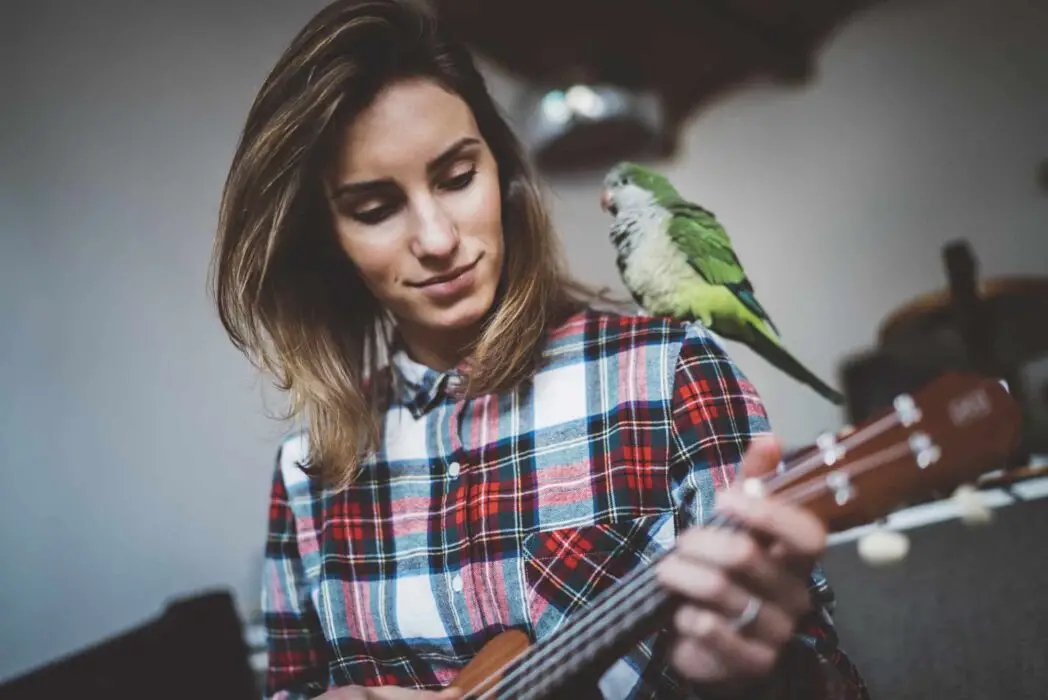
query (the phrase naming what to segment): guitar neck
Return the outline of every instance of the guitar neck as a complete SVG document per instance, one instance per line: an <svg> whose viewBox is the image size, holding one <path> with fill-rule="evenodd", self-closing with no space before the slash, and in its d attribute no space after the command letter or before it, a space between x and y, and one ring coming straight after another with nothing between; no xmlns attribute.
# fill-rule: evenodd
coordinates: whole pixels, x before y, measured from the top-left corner
<svg viewBox="0 0 1048 700"><path fill-rule="evenodd" d="M675 606L675 599L659 585L655 577L654 561L635 571L551 637L532 647L529 653L510 669L492 690L491 697L511 697L529 700L551 697L557 691L581 681L595 682L601 673L633 646L663 625Z"/></svg>
<svg viewBox="0 0 1048 700"><path fill-rule="evenodd" d="M493 690L492 697L510 697L532 700L549 697L559 690L582 680L593 682L613 663L638 643L664 626L678 603L677 597L666 591L656 579L655 564L671 551L672 547L647 562L637 567L586 609L575 616L551 637L532 647L530 652L508 671ZM717 513L706 524L713 527L732 528L737 526L728 518Z"/></svg>

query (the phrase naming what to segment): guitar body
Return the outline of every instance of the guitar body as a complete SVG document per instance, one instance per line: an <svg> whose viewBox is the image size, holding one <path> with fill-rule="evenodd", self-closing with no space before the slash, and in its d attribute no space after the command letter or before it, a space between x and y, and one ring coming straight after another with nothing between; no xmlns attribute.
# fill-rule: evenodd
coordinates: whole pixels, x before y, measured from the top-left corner
<svg viewBox="0 0 1048 700"><path fill-rule="evenodd" d="M529 648L530 642L526 634L519 630L513 629L503 632L487 643L482 649L459 674L451 687L465 690L467 697L476 696L493 688L502 678L503 674L500 669L506 669Z"/></svg>
<svg viewBox="0 0 1048 700"><path fill-rule="evenodd" d="M464 690L467 698L474 698L493 689L504 676L500 669L508 669L527 652L531 645L527 635L520 630L512 629L501 633L487 643L475 657L464 667L450 687ZM580 679L562 693L564 697L570 696L572 700L603 700L603 695L598 689L596 683L599 678L588 681Z"/></svg>

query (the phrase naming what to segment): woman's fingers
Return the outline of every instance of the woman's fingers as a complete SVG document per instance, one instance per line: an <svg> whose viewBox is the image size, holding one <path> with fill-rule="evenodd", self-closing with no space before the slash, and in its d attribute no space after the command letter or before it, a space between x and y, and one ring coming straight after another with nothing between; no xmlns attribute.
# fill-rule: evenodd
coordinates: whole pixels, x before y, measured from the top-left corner
<svg viewBox="0 0 1048 700"><path fill-rule="evenodd" d="M718 496L718 508L723 512L730 515L746 529L783 544L790 556L814 559L821 555L825 549L827 535L825 526L815 515L803 508L778 500L774 496L753 497L732 488Z"/></svg>
<svg viewBox="0 0 1048 700"><path fill-rule="evenodd" d="M773 472L777 467L781 459L781 447L777 439L769 435L760 435L752 439L745 452L740 468L739 479L761 476Z"/></svg>
<svg viewBox="0 0 1048 700"><path fill-rule="evenodd" d="M746 532L699 527L690 529L681 535L674 553L665 560L668 566L676 558L707 567L713 573L697 574L691 586L708 586L720 583L722 579L731 580L762 598L780 602L790 611L796 614L806 611L810 602L807 582L803 576L798 576L781 561L775 559ZM703 578L711 576L716 580L711 582ZM696 591L694 597L700 597L703 591Z"/></svg>
<svg viewBox="0 0 1048 700"><path fill-rule="evenodd" d="M679 636L674 652L673 663L690 677L760 677L771 671L777 658L780 645L741 633L732 627L730 621L718 613L698 607L686 604L678 609L674 616L674 624Z"/></svg>
<svg viewBox="0 0 1048 700"><path fill-rule="evenodd" d="M690 605L683 607L681 611L705 609L728 624L742 614L754 599L762 602L756 616L742 631L749 637L765 641L774 646L784 643L792 635L794 628L793 617L773 600L764 600L761 594L751 590L736 581L728 574L711 565L687 558L670 556L661 562L658 574L661 583L688 601ZM693 631L687 628L688 621L686 617L676 620L686 626L677 630L686 635ZM680 612L686 616L692 613Z"/></svg>
<svg viewBox="0 0 1048 700"><path fill-rule="evenodd" d="M781 649L795 633L796 621L811 608L808 577L815 562L826 546L826 527L810 512L770 496L748 495L743 482L718 495L718 509L731 518L733 529L696 525L680 535L675 550L657 565L656 574L662 584L684 600L673 615L672 628L676 632L672 654L672 664L689 678L711 681L736 681L761 677L772 671ZM751 444L743 460L740 480L757 477L776 470L781 453L775 438L757 438Z"/></svg>
<svg viewBox="0 0 1048 700"><path fill-rule="evenodd" d="M811 559L821 556L826 544L826 526L811 512L799 506L785 502L773 495L765 496L747 495L744 485L746 479L762 476L775 470L781 457L781 449L777 440L770 436L758 436L752 440L744 456L737 481L731 488L717 495L718 509L742 521L743 525L756 536L769 540L781 542L789 557L803 557Z"/></svg>

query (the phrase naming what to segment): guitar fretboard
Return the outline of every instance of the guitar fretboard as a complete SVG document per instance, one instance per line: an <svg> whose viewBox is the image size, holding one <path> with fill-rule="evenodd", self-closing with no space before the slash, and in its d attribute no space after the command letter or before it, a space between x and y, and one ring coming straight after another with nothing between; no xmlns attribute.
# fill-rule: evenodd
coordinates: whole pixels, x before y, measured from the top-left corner
<svg viewBox="0 0 1048 700"><path fill-rule="evenodd" d="M482 699L508 697L532 700L546 698L568 684L583 677L592 679L643 639L660 628L676 606L677 598L661 586L655 576L655 564L671 552L671 547L633 570L549 638L534 647L510 669L492 689L478 697ZM737 525L730 518L717 513L704 524L708 527L733 528Z"/></svg>

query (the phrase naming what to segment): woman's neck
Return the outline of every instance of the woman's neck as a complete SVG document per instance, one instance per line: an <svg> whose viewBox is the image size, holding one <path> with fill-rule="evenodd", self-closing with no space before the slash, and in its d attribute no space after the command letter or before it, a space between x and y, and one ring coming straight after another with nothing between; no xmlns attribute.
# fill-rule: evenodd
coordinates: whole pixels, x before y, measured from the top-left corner
<svg viewBox="0 0 1048 700"><path fill-rule="evenodd" d="M468 354L479 336L479 328L469 328L438 331L402 325L398 330L403 345L409 356L415 361L436 371L447 371L459 365Z"/></svg>

